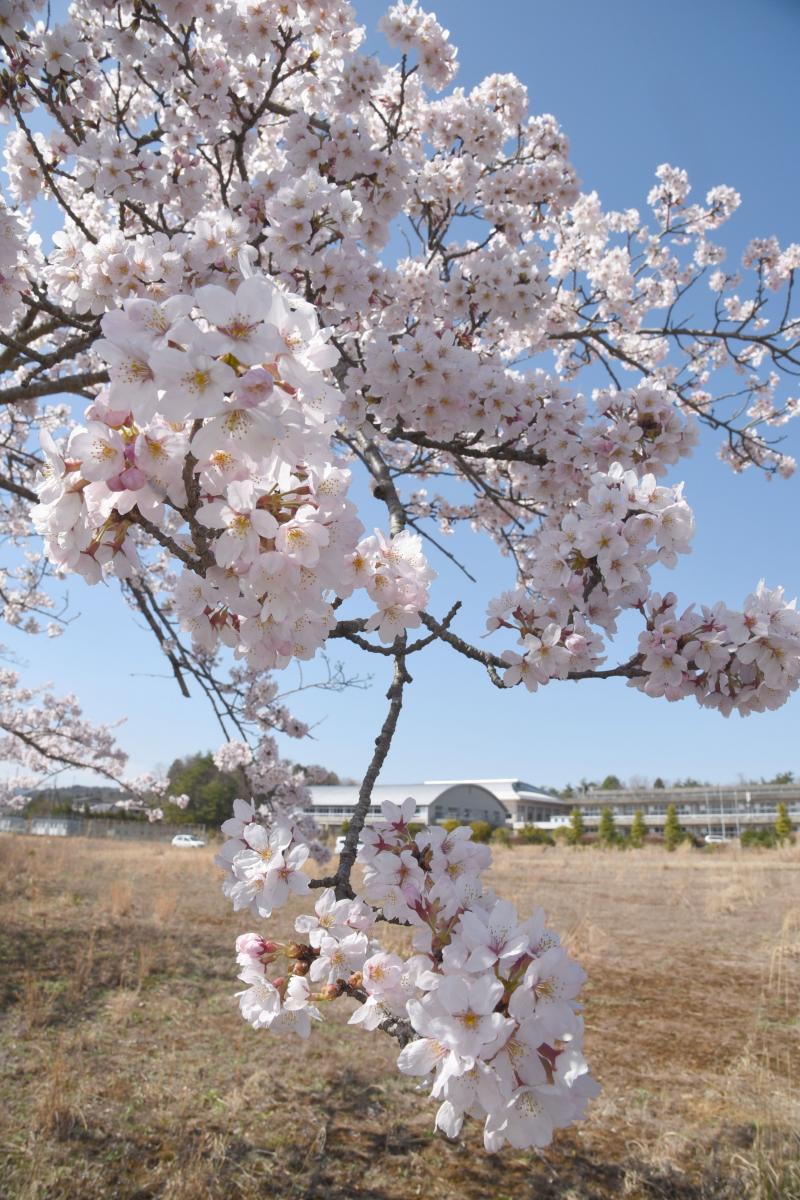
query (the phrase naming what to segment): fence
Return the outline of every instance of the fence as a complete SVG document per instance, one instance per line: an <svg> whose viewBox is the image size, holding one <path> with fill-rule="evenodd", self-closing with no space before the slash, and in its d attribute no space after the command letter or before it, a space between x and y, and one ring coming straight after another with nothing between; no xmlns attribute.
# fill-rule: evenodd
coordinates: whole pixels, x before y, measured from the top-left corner
<svg viewBox="0 0 800 1200"><path fill-rule="evenodd" d="M55 817L26 818L17 816L0 816L0 833L11 833L44 836L132 839L136 840L163 841L171 839L176 833L189 833L208 840L209 832L205 826L192 824L172 825L135 820L115 820L99 818Z"/></svg>

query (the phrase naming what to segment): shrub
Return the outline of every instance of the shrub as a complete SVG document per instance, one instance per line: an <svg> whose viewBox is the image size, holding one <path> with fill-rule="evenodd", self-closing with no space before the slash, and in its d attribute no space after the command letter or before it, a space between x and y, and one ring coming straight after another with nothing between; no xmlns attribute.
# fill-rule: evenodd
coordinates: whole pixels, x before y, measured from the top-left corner
<svg viewBox="0 0 800 1200"><path fill-rule="evenodd" d="M747 828L742 831L740 837L740 843L742 847L768 848L773 848L780 842L775 828L763 829L760 830Z"/></svg>
<svg viewBox="0 0 800 1200"><path fill-rule="evenodd" d="M521 842L525 844L548 845L555 845L555 837L559 835L563 836L566 830L558 829L553 832L531 825L526 825L518 831L518 837Z"/></svg>
<svg viewBox="0 0 800 1200"><path fill-rule="evenodd" d="M490 823L484 820L477 820L470 823L474 842L488 843L493 832L493 828Z"/></svg>
<svg viewBox="0 0 800 1200"><path fill-rule="evenodd" d="M512 837L511 832L506 826L498 826L492 831L490 839L492 843L509 847L512 843Z"/></svg>
<svg viewBox="0 0 800 1200"><path fill-rule="evenodd" d="M451 832L460 826L459 820L451 818L439 822L439 825L448 832Z"/></svg>

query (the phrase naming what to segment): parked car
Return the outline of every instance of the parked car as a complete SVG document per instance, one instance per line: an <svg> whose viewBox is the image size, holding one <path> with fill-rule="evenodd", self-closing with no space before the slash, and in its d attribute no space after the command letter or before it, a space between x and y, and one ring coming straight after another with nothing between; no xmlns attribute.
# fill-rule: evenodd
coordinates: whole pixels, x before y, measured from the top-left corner
<svg viewBox="0 0 800 1200"><path fill-rule="evenodd" d="M706 834L703 840L707 844L728 844L732 839L719 835Z"/></svg>
<svg viewBox="0 0 800 1200"><path fill-rule="evenodd" d="M204 847L206 844L204 840L192 834L185 833L181 834L177 834L171 839L171 844L176 847L197 848Z"/></svg>

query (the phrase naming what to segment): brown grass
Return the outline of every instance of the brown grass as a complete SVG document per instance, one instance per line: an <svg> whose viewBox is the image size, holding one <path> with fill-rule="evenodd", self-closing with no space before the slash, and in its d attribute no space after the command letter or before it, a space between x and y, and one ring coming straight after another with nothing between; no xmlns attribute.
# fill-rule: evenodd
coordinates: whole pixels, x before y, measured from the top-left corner
<svg viewBox="0 0 800 1200"><path fill-rule="evenodd" d="M5 1200L147 1200L255 1200L262 1197L310 1200L614 1200L800 1200L800 851L669 854L654 848L625 853L527 847L497 851L493 885L525 910L539 903L591 973L586 993L587 1052L604 1088L586 1123L560 1136L548 1153L483 1155L478 1127L470 1126L460 1146L432 1134L433 1107L392 1067L397 1048L388 1038L338 1028L346 1010L300 1044L253 1031L237 1016L232 942L253 920L232 914L220 893L209 850L191 852L158 845L0 838L0 1193ZM276 932L288 933L295 909L276 921Z"/></svg>

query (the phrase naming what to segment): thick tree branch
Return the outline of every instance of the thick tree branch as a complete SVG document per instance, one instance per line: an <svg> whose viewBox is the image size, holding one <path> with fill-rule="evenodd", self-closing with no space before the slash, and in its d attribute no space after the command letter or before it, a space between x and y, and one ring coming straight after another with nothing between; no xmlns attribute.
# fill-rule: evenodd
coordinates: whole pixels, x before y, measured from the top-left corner
<svg viewBox="0 0 800 1200"><path fill-rule="evenodd" d="M38 397L63 393L72 393L81 394L88 388L108 381L109 376L106 370L83 372L69 376L62 376L23 384L0 390L0 404L10 404Z"/></svg>

